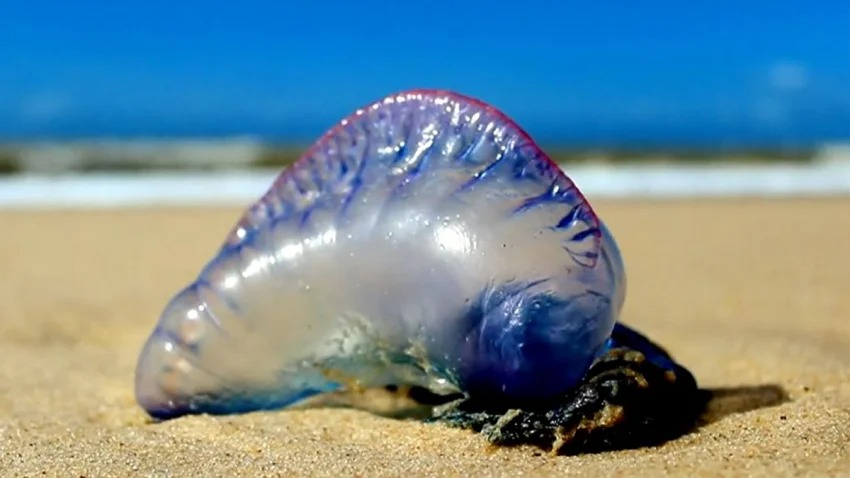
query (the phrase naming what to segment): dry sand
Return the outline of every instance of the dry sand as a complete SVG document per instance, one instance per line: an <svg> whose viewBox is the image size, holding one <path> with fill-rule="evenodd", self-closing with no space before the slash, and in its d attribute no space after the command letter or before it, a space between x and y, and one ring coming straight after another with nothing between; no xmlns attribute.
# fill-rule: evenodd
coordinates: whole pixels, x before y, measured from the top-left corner
<svg viewBox="0 0 850 478"><path fill-rule="evenodd" d="M743 201L595 204L621 242L631 279L625 319L666 346L695 373L702 385L721 392L701 429L657 448L572 457L553 457L532 448L490 450L481 438L469 432L375 416L358 410L318 409L219 417L195 416L152 425L134 402L131 385L136 354L168 297L198 272L237 217L239 210L176 210L89 212L2 212L0 220L0 476L248 476L307 475L362 476L605 475L850 475L850 199L813 201Z"/></svg>

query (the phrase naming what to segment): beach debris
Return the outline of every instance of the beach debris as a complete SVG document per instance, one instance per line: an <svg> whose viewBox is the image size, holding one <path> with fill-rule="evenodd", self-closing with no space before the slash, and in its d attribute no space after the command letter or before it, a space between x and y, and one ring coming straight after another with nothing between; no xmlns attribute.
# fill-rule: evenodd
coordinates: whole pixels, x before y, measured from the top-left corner
<svg viewBox="0 0 850 478"><path fill-rule="evenodd" d="M577 187L519 126L494 107L450 91L414 90L394 94L354 112L323 135L297 163L285 169L260 199L250 206L196 279L170 299L139 357L135 382L137 401L153 418L167 419L189 414L227 414L286 408L323 393L398 386L445 398L429 421L481 431L494 445L537 444L561 453L655 443L672 435L696 417L697 385L691 374L638 332L618 322L627 289L622 256L613 236Z"/></svg>

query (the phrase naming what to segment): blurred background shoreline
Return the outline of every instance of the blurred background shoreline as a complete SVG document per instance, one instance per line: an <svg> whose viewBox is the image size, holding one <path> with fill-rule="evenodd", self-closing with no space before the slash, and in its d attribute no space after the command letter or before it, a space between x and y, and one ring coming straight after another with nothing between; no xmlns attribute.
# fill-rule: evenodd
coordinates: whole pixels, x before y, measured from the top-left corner
<svg viewBox="0 0 850 478"><path fill-rule="evenodd" d="M283 168L297 160L308 147L308 143L279 143L252 136L236 136L216 138L89 139L59 140L34 140L0 143L0 175L29 174L61 174L94 172L165 171L220 171L265 168ZM583 147L543 143L541 146L556 163L567 166L582 165L609 165L710 164L714 165L731 164L750 165L836 163L850 162L850 141L844 142L825 142L816 146L791 148L769 147L745 147L718 149L694 147Z"/></svg>
<svg viewBox="0 0 850 478"><path fill-rule="evenodd" d="M229 138L192 139L33 141L0 145L0 209L108 208L166 206L245 206L260 197L284 168L299 158L309 145L271 143L249 135ZM824 197L850 194L850 143L835 142L808 149L751 149L725 150L660 148L648 149L573 148L541 145L544 149L590 199L684 199L762 197Z"/></svg>

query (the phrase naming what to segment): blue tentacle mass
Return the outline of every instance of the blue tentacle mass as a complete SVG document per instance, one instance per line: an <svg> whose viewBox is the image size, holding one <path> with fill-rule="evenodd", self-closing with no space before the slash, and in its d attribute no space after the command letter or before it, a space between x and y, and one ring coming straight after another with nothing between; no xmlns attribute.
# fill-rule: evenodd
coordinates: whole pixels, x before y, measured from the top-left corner
<svg viewBox="0 0 850 478"><path fill-rule="evenodd" d="M262 197L247 210L195 281L169 301L140 355L136 376L137 401L153 416L164 418L190 413L231 413L284 407L315 394L352 387L407 384L427 387L436 392L492 393L508 400L543 399L574 387L609 339L623 303L626 287L622 259L612 236L572 181L539 149L528 135L501 112L477 100L446 91L416 90L395 94L354 112L322 136L296 164L285 169Z"/></svg>

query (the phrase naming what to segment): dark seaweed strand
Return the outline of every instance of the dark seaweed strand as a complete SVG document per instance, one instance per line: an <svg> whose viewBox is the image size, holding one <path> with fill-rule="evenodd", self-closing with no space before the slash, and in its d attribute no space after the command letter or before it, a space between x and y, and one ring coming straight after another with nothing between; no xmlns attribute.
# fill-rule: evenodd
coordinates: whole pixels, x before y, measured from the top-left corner
<svg viewBox="0 0 850 478"><path fill-rule="evenodd" d="M406 156L411 146L405 133L395 136L405 138L401 145L386 144L391 130L407 127L407 133L418 130L409 122L416 122L423 115L446 115L436 136L443 134L448 127L462 128L471 126L468 121L447 126L449 114L436 111L440 106L458 109L470 115L478 113L482 124L496 125L506 134L492 137L504 153L487 164L462 187L469 187L482 180L502 162L510 160L513 178L550 182L549 189L542 195L529 199L517 211L548 203L562 203L572 207L555 228L574 228L578 224L585 225L565 243L564 249L581 265L592 268L596 263L601 235L596 214L573 182L539 149L527 133L501 112L477 100L451 92L435 90L412 90L387 97L355 112L327 132L294 164L283 170L267 193L248 208L225 242L224 248L238 246L263 227L301 215L301 223L306 223L311 210L322 203L339 201L341 214L363 185L362 175L371 161L389 161L388 166ZM388 147L399 146L396 156L373 158L374 145L382 143ZM406 176L407 183L428 165L430 147ZM466 162L469 151L491 131L487 131L452 160ZM592 241L590 245L572 247L585 241Z"/></svg>

